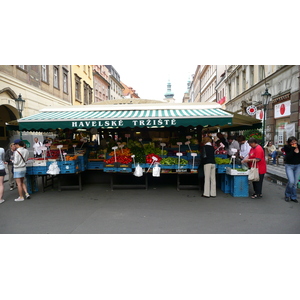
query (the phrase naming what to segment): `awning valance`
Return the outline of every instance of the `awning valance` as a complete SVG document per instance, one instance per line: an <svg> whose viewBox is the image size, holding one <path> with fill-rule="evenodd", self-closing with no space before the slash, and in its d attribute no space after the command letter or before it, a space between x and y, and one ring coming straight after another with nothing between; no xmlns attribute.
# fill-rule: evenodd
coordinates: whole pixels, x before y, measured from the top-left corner
<svg viewBox="0 0 300 300"><path fill-rule="evenodd" d="M232 114L212 105L208 106L170 105L167 107L157 107L152 105L151 108L123 106L117 108L112 106L111 109L100 105L93 109L86 106L82 109L76 108L44 109L38 114L23 118L19 120L19 124L20 130L44 130L60 128L62 129L99 128L124 128L128 127L132 128L136 127L157 128L176 126L215 126L232 125Z"/></svg>

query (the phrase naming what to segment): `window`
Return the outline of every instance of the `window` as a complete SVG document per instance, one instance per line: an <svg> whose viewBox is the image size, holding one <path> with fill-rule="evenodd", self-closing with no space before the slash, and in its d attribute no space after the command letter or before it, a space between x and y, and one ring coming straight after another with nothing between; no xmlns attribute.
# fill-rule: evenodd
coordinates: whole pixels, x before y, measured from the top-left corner
<svg viewBox="0 0 300 300"><path fill-rule="evenodd" d="M252 65L251 64L249 70L250 68L250 86L253 86L254 84L254 66Z"/></svg>
<svg viewBox="0 0 300 300"><path fill-rule="evenodd" d="M42 65L42 81L49 83L48 82L48 78L47 65Z"/></svg>
<svg viewBox="0 0 300 300"><path fill-rule="evenodd" d="M63 91L64 93L68 93L68 74L64 72L63 77Z"/></svg>
<svg viewBox="0 0 300 300"><path fill-rule="evenodd" d="M85 106L87 104L89 104L88 99L88 86L86 82L84 80L84 102Z"/></svg>
<svg viewBox="0 0 300 300"><path fill-rule="evenodd" d="M245 91L246 89L246 72L244 71L242 71L242 90Z"/></svg>
<svg viewBox="0 0 300 300"><path fill-rule="evenodd" d="M53 84L55 88L59 88L59 70L57 66L54 66L53 75Z"/></svg>
<svg viewBox="0 0 300 300"><path fill-rule="evenodd" d="M79 101L81 101L81 79L76 73L75 75L75 99Z"/></svg>

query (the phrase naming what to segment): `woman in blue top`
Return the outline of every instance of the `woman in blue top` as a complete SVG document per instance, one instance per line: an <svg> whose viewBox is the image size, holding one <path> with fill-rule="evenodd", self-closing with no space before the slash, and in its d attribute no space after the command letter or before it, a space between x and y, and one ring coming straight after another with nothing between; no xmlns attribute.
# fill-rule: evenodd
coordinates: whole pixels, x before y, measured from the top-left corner
<svg viewBox="0 0 300 300"><path fill-rule="evenodd" d="M285 194L285 201L287 202L292 201L296 203L298 203L297 196L297 185L300 174L300 146L297 141L296 137L292 136L288 138L287 145L284 146L285 158L285 164L286 174L288 178L288 183L286 187Z"/></svg>

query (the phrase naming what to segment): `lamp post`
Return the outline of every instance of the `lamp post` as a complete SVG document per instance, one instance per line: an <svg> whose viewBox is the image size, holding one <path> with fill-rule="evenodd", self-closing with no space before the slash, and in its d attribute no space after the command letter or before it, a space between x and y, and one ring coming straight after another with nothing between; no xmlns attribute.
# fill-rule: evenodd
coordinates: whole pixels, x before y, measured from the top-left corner
<svg viewBox="0 0 300 300"><path fill-rule="evenodd" d="M17 109L19 112L20 118L22 118L22 112L24 108L25 100L22 99L22 95L20 93L17 99L15 99L15 101ZM20 139L22 139L22 131L20 131Z"/></svg>
<svg viewBox="0 0 300 300"><path fill-rule="evenodd" d="M269 93L267 88L266 88L264 93L260 96L264 97L262 98L263 110L263 124L262 141L262 145L264 148L265 142L265 126L266 112L267 106L270 100L271 96L271 94Z"/></svg>
<svg viewBox="0 0 300 300"><path fill-rule="evenodd" d="M19 96L16 100L15 98L15 101L17 109L19 112L21 119L22 117L22 112L24 108L25 100L22 99L22 95L20 93Z"/></svg>

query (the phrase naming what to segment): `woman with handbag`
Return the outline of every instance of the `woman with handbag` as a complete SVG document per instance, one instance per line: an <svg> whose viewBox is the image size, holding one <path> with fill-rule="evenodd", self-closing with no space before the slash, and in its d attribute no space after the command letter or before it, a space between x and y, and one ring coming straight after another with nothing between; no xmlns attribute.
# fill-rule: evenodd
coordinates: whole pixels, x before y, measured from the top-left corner
<svg viewBox="0 0 300 300"><path fill-rule="evenodd" d="M287 145L284 146L283 149L286 155L285 156L285 167L286 173L288 180L288 184L286 185L285 196L285 201L287 202L292 201L296 203L298 203L297 196L297 185L300 174L300 146L297 141L296 137L292 136L290 137L289 137L287 141Z"/></svg>
<svg viewBox="0 0 300 300"><path fill-rule="evenodd" d="M202 146L201 157L201 161L203 165L204 175L204 191L202 197L206 197L207 198L212 197L216 197L216 178L215 161L214 148L212 145L212 139L209 137L204 137L202 141L203 147Z"/></svg>
<svg viewBox="0 0 300 300"><path fill-rule="evenodd" d="M252 194L251 198L253 199L262 197L262 189L264 176L266 172L267 168L265 157L264 150L258 143L258 142L255 138L251 138L247 141L251 147L250 151L247 157L243 159L242 163L247 162L251 168L256 162L256 166L258 169L259 177L259 181L253 181L253 186L254 194Z"/></svg>
<svg viewBox="0 0 300 300"><path fill-rule="evenodd" d="M25 144L24 142L19 139L14 141L14 143L16 146L16 150L14 153L13 163L14 165L14 177L17 183L19 196L15 201L24 201L23 190L25 193L26 200L30 198L30 194L29 196L26 185L24 182L24 180L26 172L26 162L29 158L29 154L28 150L24 148Z"/></svg>

